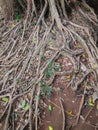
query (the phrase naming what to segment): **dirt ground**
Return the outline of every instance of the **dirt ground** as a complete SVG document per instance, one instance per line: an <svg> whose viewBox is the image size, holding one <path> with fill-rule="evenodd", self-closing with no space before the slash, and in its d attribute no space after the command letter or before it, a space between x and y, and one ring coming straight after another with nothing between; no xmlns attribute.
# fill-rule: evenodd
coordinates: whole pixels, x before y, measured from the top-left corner
<svg viewBox="0 0 98 130"><path fill-rule="evenodd" d="M57 75L53 83L53 90L51 98L49 100L45 99L43 100L46 105L45 106L45 110L43 111L42 118L42 124L41 122L42 128L41 126L40 130L48 130L48 127L51 126L55 129L53 130L62 130L63 128L62 129L63 124L65 124L66 128L64 129L69 130L93 130L98 129L98 127L94 127L98 125L98 111L95 106L93 107L92 107L85 101L87 97L87 95L86 94L83 100L84 101L82 102L82 97L81 91L78 93L76 92L71 88L69 86L71 75L71 74L66 75L62 74L58 76ZM72 70L73 66L72 67L72 62L70 59L66 58L63 58L61 61L61 56L59 60L58 58L58 62L60 62L62 66L60 67L64 70L62 71L67 71ZM49 105L52 105L53 109L53 110L51 113L48 108ZM78 122L76 122L76 115L79 114L80 114L80 119L79 117ZM65 116L65 121L64 123L63 117L63 112ZM83 103L82 105L83 105L82 108L80 108L80 107L81 103ZM62 111L62 107L63 105L63 109ZM80 110L80 109L81 109L81 113ZM63 69L62 67L63 65ZM62 102L62 106L61 104Z"/></svg>

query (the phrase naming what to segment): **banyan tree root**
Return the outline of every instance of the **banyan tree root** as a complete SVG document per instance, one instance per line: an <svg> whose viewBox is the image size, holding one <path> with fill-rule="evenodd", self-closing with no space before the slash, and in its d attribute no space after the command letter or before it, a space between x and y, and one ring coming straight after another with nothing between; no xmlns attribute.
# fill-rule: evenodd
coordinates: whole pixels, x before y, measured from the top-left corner
<svg viewBox="0 0 98 130"><path fill-rule="evenodd" d="M74 76L78 76L75 74L80 72L80 60L77 60L78 56L80 56L85 53L87 54L88 62L87 75L91 69L93 71L96 78L98 77L98 53L96 45L96 38L93 36L96 36L96 32L94 32L93 25L97 27L96 16L91 8L90 8L90 12L87 12L87 8L89 8L89 6L85 3L75 1L53 0L36 1L32 0L26 0L28 1L22 0L28 5L23 9L27 8L25 20L23 19L19 22L14 21L14 26L9 29L6 28L4 33L3 28L1 28L0 45L1 46L0 53L0 99L2 103L0 106L4 107L4 103L2 100L6 99L6 107L0 118L1 123L5 117L5 121L4 130L8 130L9 128L18 129L25 129L27 126L30 130L35 127L36 130L40 127L38 122L39 110L39 106L40 102L37 97L40 97L41 90L40 92L40 82L45 81L45 72L49 66L50 63L59 57L60 54L64 53L64 56L69 55L67 56L72 57L74 66ZM17 117L18 121L11 117L14 110L15 115L20 113L25 116L26 120L21 116ZM74 45L78 42L82 47L82 49L78 49L78 53L74 49ZM83 96L80 107L76 122L78 123L79 115L80 115L84 99ZM63 120L65 122L64 111L63 106L60 98L60 103L62 108ZM8 121L11 120L16 121L16 124L12 124ZM72 13L69 13L65 7L69 8ZM78 72L75 71L77 67L76 63L78 63ZM98 91L98 82L95 91ZM28 108L25 113L25 104ZM67 125L63 123L63 129ZM50 44L50 40L52 40L52 45ZM83 81L86 79L82 77ZM50 82L54 80L49 79ZM93 15L94 14L94 17L89 17ZM36 122L33 125L32 122ZM0 21L1 23L5 21ZM23 102L25 102L23 107ZM51 78L55 78L55 76ZM60 38L57 37L60 36ZM62 73L64 72L59 72Z"/></svg>

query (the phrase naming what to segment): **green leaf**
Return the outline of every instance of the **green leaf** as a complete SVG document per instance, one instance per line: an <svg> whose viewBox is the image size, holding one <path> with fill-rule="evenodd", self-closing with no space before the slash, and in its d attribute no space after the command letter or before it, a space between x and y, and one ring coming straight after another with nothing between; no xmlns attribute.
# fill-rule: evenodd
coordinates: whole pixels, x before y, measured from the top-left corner
<svg viewBox="0 0 98 130"><path fill-rule="evenodd" d="M52 40L51 42L50 40L48 44L50 45L53 44Z"/></svg>
<svg viewBox="0 0 98 130"><path fill-rule="evenodd" d="M16 78L16 82L19 83L20 81L20 79L18 78Z"/></svg>
<svg viewBox="0 0 98 130"><path fill-rule="evenodd" d="M1 99L3 100L2 101L6 102L6 103L10 100L6 97L5 97Z"/></svg>
<svg viewBox="0 0 98 130"><path fill-rule="evenodd" d="M94 107L94 103L89 102L89 106Z"/></svg>
<svg viewBox="0 0 98 130"><path fill-rule="evenodd" d="M52 33L55 34L55 30L51 30Z"/></svg>
<svg viewBox="0 0 98 130"><path fill-rule="evenodd" d="M21 106L23 109L26 105L26 101L24 99L21 104Z"/></svg>
<svg viewBox="0 0 98 130"><path fill-rule="evenodd" d="M16 11L15 18L17 21L18 23L20 21L21 17L21 15L17 12Z"/></svg>
<svg viewBox="0 0 98 130"><path fill-rule="evenodd" d="M53 76L53 73L51 69L50 68L47 68L46 72L45 70L45 77L48 78Z"/></svg>
<svg viewBox="0 0 98 130"><path fill-rule="evenodd" d="M55 71L59 71L59 66L58 65L54 63L54 69Z"/></svg>
<svg viewBox="0 0 98 130"><path fill-rule="evenodd" d="M51 68L54 62L52 61L51 61L48 66L50 68Z"/></svg>
<svg viewBox="0 0 98 130"><path fill-rule="evenodd" d="M46 57L43 55L40 56L41 60L42 60Z"/></svg>
<svg viewBox="0 0 98 130"><path fill-rule="evenodd" d="M93 67L93 69L97 69L97 64L94 64Z"/></svg>
<svg viewBox="0 0 98 130"><path fill-rule="evenodd" d="M41 95L37 96L37 98L40 102L41 98Z"/></svg>
<svg viewBox="0 0 98 130"><path fill-rule="evenodd" d="M33 85L37 82L34 80L33 80L29 83Z"/></svg>
<svg viewBox="0 0 98 130"><path fill-rule="evenodd" d="M29 105L27 103L26 106L23 108L25 111L29 109Z"/></svg>
<svg viewBox="0 0 98 130"><path fill-rule="evenodd" d="M88 101L89 106L94 107L93 99L92 96L91 96Z"/></svg>
<svg viewBox="0 0 98 130"><path fill-rule="evenodd" d="M27 90L27 87L26 86L22 86L22 88L23 92Z"/></svg>
<svg viewBox="0 0 98 130"><path fill-rule="evenodd" d="M53 106L51 105L48 106L49 111L53 112L51 111L53 111Z"/></svg>
<svg viewBox="0 0 98 130"><path fill-rule="evenodd" d="M22 34L23 30L22 28L19 28L18 32L19 30L19 34Z"/></svg>
<svg viewBox="0 0 98 130"><path fill-rule="evenodd" d="M48 130L53 130L53 127L52 126L48 126Z"/></svg>
<svg viewBox="0 0 98 130"><path fill-rule="evenodd" d="M44 95L45 96L48 98L50 98L52 90L52 87L48 85L43 81L41 80L39 84L40 86L41 91L41 95L40 96Z"/></svg>
<svg viewBox="0 0 98 130"><path fill-rule="evenodd" d="M51 86L47 86L45 87L46 91L46 97L49 98L50 98L52 91L52 87Z"/></svg>
<svg viewBox="0 0 98 130"><path fill-rule="evenodd" d="M42 79L39 83L40 87L41 87L45 86L45 83Z"/></svg>
<svg viewBox="0 0 98 130"><path fill-rule="evenodd" d="M27 101L23 100L21 104L22 109L27 110L29 109L29 104L25 102Z"/></svg>
<svg viewBox="0 0 98 130"><path fill-rule="evenodd" d="M37 42L37 38L35 37L33 37L33 43L36 44Z"/></svg>
<svg viewBox="0 0 98 130"><path fill-rule="evenodd" d="M54 74L54 72L59 71L59 67L58 64L57 64L53 61L51 61L48 66L45 72L45 77L48 78L52 77Z"/></svg>

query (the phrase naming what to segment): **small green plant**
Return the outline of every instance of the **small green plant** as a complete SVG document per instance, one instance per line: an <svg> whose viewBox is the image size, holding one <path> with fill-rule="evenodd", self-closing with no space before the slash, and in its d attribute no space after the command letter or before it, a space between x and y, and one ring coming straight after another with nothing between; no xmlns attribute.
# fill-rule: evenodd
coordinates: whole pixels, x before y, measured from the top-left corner
<svg viewBox="0 0 98 130"><path fill-rule="evenodd" d="M21 103L21 108L25 110L28 110L29 108L29 104L25 101L27 100L23 100Z"/></svg>
<svg viewBox="0 0 98 130"><path fill-rule="evenodd" d="M21 19L21 16L19 12L16 12L15 14L15 18L18 23Z"/></svg>
<svg viewBox="0 0 98 130"><path fill-rule="evenodd" d="M53 76L55 72L59 71L59 68L57 64L53 61L51 61L48 66L45 72L45 77L48 78L52 77Z"/></svg>
<svg viewBox="0 0 98 130"><path fill-rule="evenodd" d="M46 96L46 98L50 98L50 97L52 93L52 86L47 85L44 81L40 81L40 87L41 91L40 95L42 96Z"/></svg>
<svg viewBox="0 0 98 130"><path fill-rule="evenodd" d="M45 77L48 78L52 77L53 75L52 67L53 63L54 62L50 62L45 72Z"/></svg>
<svg viewBox="0 0 98 130"><path fill-rule="evenodd" d="M57 63L56 65L55 61L53 65L54 65L54 69L57 73L59 71L59 67Z"/></svg>
<svg viewBox="0 0 98 130"><path fill-rule="evenodd" d="M20 35L22 35L23 29L21 28L20 27L18 31Z"/></svg>
<svg viewBox="0 0 98 130"><path fill-rule="evenodd" d="M16 82L19 83L21 80L22 79L16 78Z"/></svg>

